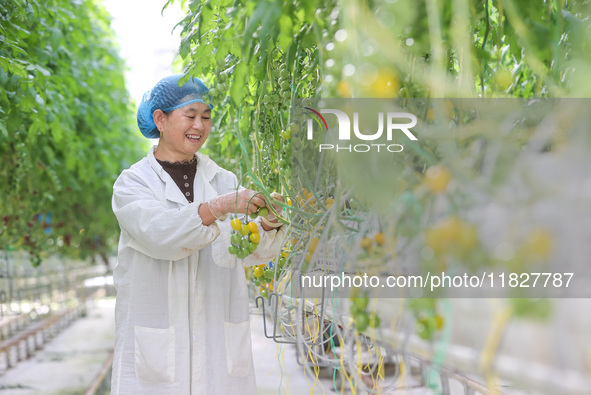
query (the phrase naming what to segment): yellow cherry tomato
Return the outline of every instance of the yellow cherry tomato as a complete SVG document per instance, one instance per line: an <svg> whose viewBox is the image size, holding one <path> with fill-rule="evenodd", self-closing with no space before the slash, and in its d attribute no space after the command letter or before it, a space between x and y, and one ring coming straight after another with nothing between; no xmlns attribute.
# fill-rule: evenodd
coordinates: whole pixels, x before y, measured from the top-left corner
<svg viewBox="0 0 591 395"><path fill-rule="evenodd" d="M426 116L429 121L434 121L435 119L435 110L433 108L429 108L427 111Z"/></svg>
<svg viewBox="0 0 591 395"><path fill-rule="evenodd" d="M253 272L254 276L258 278L260 278L264 273L263 269L259 267L256 267Z"/></svg>
<svg viewBox="0 0 591 395"><path fill-rule="evenodd" d="M525 244L525 251L527 255L531 258L543 259L547 259L551 255L553 248L553 237L551 233L547 230L542 228L536 228L531 231L527 237Z"/></svg>
<svg viewBox="0 0 591 395"><path fill-rule="evenodd" d="M251 233L250 235L250 239L253 243L258 244L260 241L260 235L257 233Z"/></svg>
<svg viewBox="0 0 591 395"><path fill-rule="evenodd" d="M444 105L445 113L448 117L449 118L453 118L454 116L454 111L453 113L454 108L453 104L451 101L447 100L445 102L444 100Z"/></svg>
<svg viewBox="0 0 591 395"><path fill-rule="evenodd" d="M392 98L397 96L400 87L399 78L393 71L384 68L377 71L368 72L366 80L372 82L368 85L363 86L363 93L369 97L382 98Z"/></svg>
<svg viewBox="0 0 591 395"><path fill-rule="evenodd" d="M454 118L454 109L453 104L451 101L447 100L443 102L443 112L448 119L451 120ZM435 120L436 116L436 112L435 108L431 107L432 108L429 108L426 114L427 119L431 122Z"/></svg>
<svg viewBox="0 0 591 395"><path fill-rule="evenodd" d="M308 251L310 254L314 254L315 251L318 243L319 242L318 238L315 237L311 240L310 245Z"/></svg>
<svg viewBox="0 0 591 395"><path fill-rule="evenodd" d="M460 219L460 218L456 216L452 216L444 219L438 224L438 227L441 228L441 232L445 235L446 242L457 242L461 234L462 229L465 225Z"/></svg>
<svg viewBox="0 0 591 395"><path fill-rule="evenodd" d="M350 97L352 96L352 92L351 85L349 82L345 81L340 81L337 86L337 91L341 97Z"/></svg>
<svg viewBox="0 0 591 395"><path fill-rule="evenodd" d="M328 198L326 201L326 208L329 209L334 203L334 199L332 198Z"/></svg>
<svg viewBox="0 0 591 395"><path fill-rule="evenodd" d="M441 330L444 326L444 320L442 316L438 314L436 315L435 316L436 324L436 328L437 330Z"/></svg>
<svg viewBox="0 0 591 395"><path fill-rule="evenodd" d="M375 234L374 239L377 245L382 246L384 245L385 240L385 236L383 232L379 232Z"/></svg>
<svg viewBox="0 0 591 395"><path fill-rule="evenodd" d="M284 250L284 251L281 252L281 256L285 258L287 258L289 254L288 252Z"/></svg>
<svg viewBox="0 0 591 395"><path fill-rule="evenodd" d="M252 222L249 222L247 226L248 226L249 231L252 233L258 233L259 231L257 226L256 223Z"/></svg>
<svg viewBox="0 0 591 395"><path fill-rule="evenodd" d="M231 221L231 226L233 230L240 231L242 227L242 225L241 221L237 218L236 218Z"/></svg>
<svg viewBox="0 0 591 395"><path fill-rule="evenodd" d="M478 241L478 232L475 226L467 223L463 222L459 232L459 234L457 239L457 243L460 248L465 251L469 251L477 245Z"/></svg>
<svg viewBox="0 0 591 395"><path fill-rule="evenodd" d="M361 241L361 247L366 250L369 250L372 246L373 243L371 239L366 237L364 237Z"/></svg>
<svg viewBox="0 0 591 395"><path fill-rule="evenodd" d="M451 175L450 171L446 168L440 165L436 165L431 167L426 171L425 176L425 183L431 192L435 193L439 193L445 191L451 179Z"/></svg>
<svg viewBox="0 0 591 395"><path fill-rule="evenodd" d="M440 254L446 251L447 247L448 239L445 234L440 227L432 227L426 229L425 234L425 244L432 249L435 254Z"/></svg>

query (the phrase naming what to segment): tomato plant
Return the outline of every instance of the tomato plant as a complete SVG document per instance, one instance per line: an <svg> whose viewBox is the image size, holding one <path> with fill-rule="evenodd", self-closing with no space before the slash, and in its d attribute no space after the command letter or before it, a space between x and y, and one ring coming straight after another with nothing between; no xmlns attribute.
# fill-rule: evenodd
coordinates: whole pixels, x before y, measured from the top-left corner
<svg viewBox="0 0 591 395"><path fill-rule="evenodd" d="M385 266L398 260L396 252L414 244L421 251L417 259L425 269L455 264L486 265L494 261L494 251L486 250L479 225L466 214L476 198L490 198L510 175L510 169L532 137L535 127L523 124L506 136L469 130L482 115L463 108L460 98L545 98L569 96L586 97L591 91L583 70L590 69L588 2L544 2L543 7L524 0L436 2L396 1L354 2L346 7L335 1L242 2L225 0L185 1L187 16L181 23L183 38L180 52L187 75L204 77L212 88L217 133L211 135L206 152L222 165L238 170L242 183L267 195L276 190L294 202L286 205L283 220L290 225L291 239L288 255L278 257L273 264L292 265L303 271L314 269L332 237L350 241L354 270L370 262ZM408 107L433 134L405 146L405 151L386 160L356 156L351 160L336 161L333 156L305 156L301 153L311 146L302 134L300 99L332 98L389 98ZM519 252L533 260L549 259L554 234L534 231L520 240ZM434 310L429 318L417 317L426 338L442 327ZM436 138L457 126L464 131L442 140ZM553 139L544 150L551 151L559 145Z"/></svg>
<svg viewBox="0 0 591 395"><path fill-rule="evenodd" d="M134 124L132 104L124 82L124 65L113 44L114 36L109 26L109 15L95 1L83 0L78 2L60 1L16 0L0 4L1 41L0 52L0 156L6 165L0 173L1 202L0 249L24 249L32 253L34 264L40 263L42 254L56 252L79 257L109 254L116 245L119 229L110 204L113 183L119 173L144 155L143 142Z"/></svg>

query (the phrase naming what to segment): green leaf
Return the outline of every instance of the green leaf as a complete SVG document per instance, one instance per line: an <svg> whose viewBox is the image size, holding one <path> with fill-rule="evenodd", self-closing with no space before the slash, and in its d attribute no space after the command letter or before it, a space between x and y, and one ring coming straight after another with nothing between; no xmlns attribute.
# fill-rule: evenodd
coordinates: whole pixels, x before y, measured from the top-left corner
<svg viewBox="0 0 591 395"><path fill-rule="evenodd" d="M179 50L179 54L182 59L187 58L190 52L191 38L191 36L186 36L181 39L181 42Z"/></svg>
<svg viewBox="0 0 591 395"><path fill-rule="evenodd" d="M8 137L8 131L5 124L1 119L0 122L0 131L3 136Z"/></svg>
<svg viewBox="0 0 591 395"><path fill-rule="evenodd" d="M4 71L6 71L18 76L21 77L25 78L27 75L26 68L21 65L17 63L13 60L5 57L0 56L0 67L2 67Z"/></svg>
<svg viewBox="0 0 591 395"><path fill-rule="evenodd" d="M184 85L191 77L191 74L187 73L188 74L182 75L184 76L180 78L178 84L180 86Z"/></svg>
<svg viewBox="0 0 591 395"><path fill-rule="evenodd" d="M38 105L42 107L45 105L45 101L38 93L35 97L35 100Z"/></svg>
<svg viewBox="0 0 591 395"><path fill-rule="evenodd" d="M57 117L52 123L51 121L50 127L51 133L55 141L58 143L62 141L64 137L64 130L63 130L61 122L60 122Z"/></svg>
<svg viewBox="0 0 591 395"><path fill-rule="evenodd" d="M245 62L241 62L234 68L234 73L233 80L229 95L236 106L240 104L245 95L246 91L245 86L247 82L247 76L248 66Z"/></svg>
<svg viewBox="0 0 591 395"><path fill-rule="evenodd" d="M285 14L281 16L279 23L280 25L280 33L278 38L278 42L280 47L282 51L286 51L293 40L294 35L293 34L293 24L292 20L290 16Z"/></svg>

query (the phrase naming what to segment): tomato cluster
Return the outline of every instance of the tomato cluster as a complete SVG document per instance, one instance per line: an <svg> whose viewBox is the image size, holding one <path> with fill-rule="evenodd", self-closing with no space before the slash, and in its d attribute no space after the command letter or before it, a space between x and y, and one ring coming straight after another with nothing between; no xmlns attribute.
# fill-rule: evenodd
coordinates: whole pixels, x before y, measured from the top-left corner
<svg viewBox="0 0 591 395"><path fill-rule="evenodd" d="M215 86L209 89L208 93L212 99L216 103L221 103L226 96L229 89L229 74L226 72L221 72L217 77L215 82Z"/></svg>
<svg viewBox="0 0 591 395"><path fill-rule="evenodd" d="M361 332L365 331L369 327L376 328L380 326L381 321L379 317L376 312L368 313L367 309L369 305L369 300L366 294L359 297L353 296L350 299L351 303L350 308L350 312L354 321L355 327L357 331Z"/></svg>
<svg viewBox="0 0 591 395"><path fill-rule="evenodd" d="M228 250L229 254L235 255L240 259L244 259L256 250L260 241L260 237L258 227L255 222L248 222L248 224L243 224L238 218L234 218L231 222L232 231L231 240L231 244Z"/></svg>
<svg viewBox="0 0 591 395"><path fill-rule="evenodd" d="M315 194L309 191L305 188L302 188L301 192L297 194L295 198L297 202L299 208L308 212L313 213L317 213L323 210L328 210L335 204L335 199L329 195L326 199L321 199L319 205L316 199Z"/></svg>
<svg viewBox="0 0 591 395"><path fill-rule="evenodd" d="M273 290L273 282L279 279L283 274L288 264L289 250L286 246L282 251L280 256L275 261L275 267L273 266L273 262L256 266L253 269L252 277L254 285L260 288L260 295L264 297L268 297L268 292Z"/></svg>
<svg viewBox="0 0 591 395"><path fill-rule="evenodd" d="M250 214L249 213L249 217L252 219L256 219L259 216L264 217L268 215L269 214L269 210L265 207L262 207L257 210L257 211Z"/></svg>
<svg viewBox="0 0 591 395"><path fill-rule="evenodd" d="M425 245L431 249L435 255L444 256L464 256L472 250L478 245L478 232L475 226L464 221L457 216L450 216L442 219L435 224L429 227L425 231Z"/></svg>
<svg viewBox="0 0 591 395"><path fill-rule="evenodd" d="M275 89L271 92L266 93L263 97L263 103L266 109L271 111L275 111L280 104L291 99L291 81L290 74L285 63L283 63L276 72L276 76L280 77L276 81Z"/></svg>
<svg viewBox="0 0 591 395"><path fill-rule="evenodd" d="M275 275L271 265L262 264L254 267L253 272L253 282L255 286L260 287L260 295L264 297L268 297L269 290L273 290L272 283Z"/></svg>
<svg viewBox="0 0 591 395"><path fill-rule="evenodd" d="M372 260L373 259L381 260L387 255L384 249L384 247L386 240L386 235L382 232L378 232L372 237L366 236L361 239L360 244L361 250L357 257L358 261ZM395 243L395 239L393 238L388 242L393 246Z"/></svg>
<svg viewBox="0 0 591 395"><path fill-rule="evenodd" d="M441 314L439 314L437 310L436 299L428 299L411 299L409 302L409 308L412 310L416 320L415 329L417 335L424 340L431 340L435 334L441 330L444 326L444 320Z"/></svg>

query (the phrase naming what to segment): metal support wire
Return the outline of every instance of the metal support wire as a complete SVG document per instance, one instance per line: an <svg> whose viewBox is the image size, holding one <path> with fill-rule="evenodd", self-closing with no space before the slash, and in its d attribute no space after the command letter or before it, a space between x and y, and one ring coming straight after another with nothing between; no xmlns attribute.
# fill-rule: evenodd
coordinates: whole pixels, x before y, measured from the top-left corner
<svg viewBox="0 0 591 395"><path fill-rule="evenodd" d="M313 365L316 367L321 367L338 368L340 364L337 358L333 355L329 355L327 352L330 348L331 341L338 336L334 334L330 334L333 324L327 321L322 323L323 328L322 333L322 341L317 343L311 343L309 344L303 341L299 345L302 349L302 354L306 356L310 355L316 359ZM301 359L300 348L296 349L296 360L299 365L304 366L307 362ZM337 340L339 344L341 343Z"/></svg>
<svg viewBox="0 0 591 395"><path fill-rule="evenodd" d="M290 319L289 326L293 327L295 322L295 333L291 335L286 333L282 334L278 333L278 325L285 322L279 314L279 307L281 303L281 295L272 291L269 296L266 308L264 297L258 296L255 300L256 307L261 307L263 311L264 336L280 344L296 344L296 360L298 364L307 367L311 364L316 367L325 367L340 370L340 359L334 353L338 347L345 355L345 367L359 389L371 394L386 390L395 389L401 374L400 364L404 363L410 367L413 362L419 369L419 378L422 386L426 386L430 382L428 376L435 373L439 375L438 390L441 395L451 395L450 380L452 379L462 385L464 395L473 395L477 393L488 395L492 392L485 386L462 373L436 364L432 361L424 357L410 353L405 349L393 350L389 345L371 341L369 337L356 335L354 331L345 330L335 321L336 317L329 320L325 319L324 293L319 303L320 307L320 314L315 313L314 309L305 304L305 300L296 300L295 307L287 307L291 314L295 309L295 318ZM372 377L379 367L380 363L392 363L396 366L394 373L384 378L382 385L372 387L366 384L368 376ZM369 369L366 373L355 358L358 353L357 347L362 347L366 355L373 352L377 354L377 361L364 364ZM304 338L306 319L311 316L318 322L318 331L313 335ZM270 315L273 325L273 331L268 328L266 312ZM310 341L317 336L318 340ZM331 349L334 343L335 349Z"/></svg>
<svg viewBox="0 0 591 395"><path fill-rule="evenodd" d="M277 343L284 344L296 344L296 340L281 340L279 339L289 338L289 336L281 335L277 336L277 321L278 307L280 299L278 294L272 292L268 297L268 303L271 308L271 300L274 296L276 299L275 310L274 312L275 320L273 320L273 334L269 336L267 329L267 324L265 308L265 302L263 296L258 296L255 300L255 305L258 309L259 305L259 299L261 300L261 304L263 321L264 333L265 337L272 339ZM273 312L271 312L271 316L273 316Z"/></svg>
<svg viewBox="0 0 591 395"><path fill-rule="evenodd" d="M451 394L449 383L449 380L452 379L460 383L464 390L464 395L473 395L477 393L485 395L491 395L494 393L487 386L471 378L459 371L442 366L437 366L430 360L414 354L409 354L410 358L416 361L419 366L421 378L426 378L428 374L432 374L435 370L440 376L441 394L446 395ZM426 385L424 381L422 385Z"/></svg>
<svg viewBox="0 0 591 395"><path fill-rule="evenodd" d="M295 344L296 342L295 337L277 334L277 329L279 322L284 322L279 319L279 306L281 302L281 295L273 292L268 295L268 305L272 308L274 303L274 309L271 310L270 316L273 322L273 334L269 335L267 328L267 324L264 299L261 295L255 298L255 306L259 308L259 298L261 301L261 307L263 310L263 319L264 333L265 337L273 339L276 343L289 344ZM301 306L305 305L305 298L299 303L296 302L296 311L300 305L301 312L301 328L298 328L298 320L296 320L296 331L300 330L303 332L306 325L306 317L308 317L308 311ZM323 286L319 303L316 303L320 305L320 315L318 319L319 324L325 322L325 289ZM313 346L324 345L327 341L322 340L322 336L318 336L321 340L317 342L307 343L308 346ZM280 340L290 338L295 340ZM314 314L312 310L310 313ZM300 312L297 313L299 316ZM311 338L315 336L310 336Z"/></svg>
<svg viewBox="0 0 591 395"><path fill-rule="evenodd" d="M344 339L346 344L343 350L347 348L350 358L346 359L346 365L348 372L357 386L357 388L365 393L372 394L395 389L397 383L401 373L400 364L400 360L405 358L399 358L402 353L396 351L387 345L383 345L378 342L374 342L368 337L361 335L358 338L353 330L350 337L351 341ZM375 374L379 371L380 365L384 368L389 363L393 364L395 369L392 375L386 377L384 372L383 382L378 386ZM368 358L368 362L356 360L355 356L358 355L357 347L363 347L362 356L364 355ZM374 384L372 387L366 384L369 378ZM376 360L370 364L371 352ZM367 372L363 369L367 366Z"/></svg>
<svg viewBox="0 0 591 395"><path fill-rule="evenodd" d="M450 395L449 377L447 374L443 373L440 374L441 389L442 395Z"/></svg>

